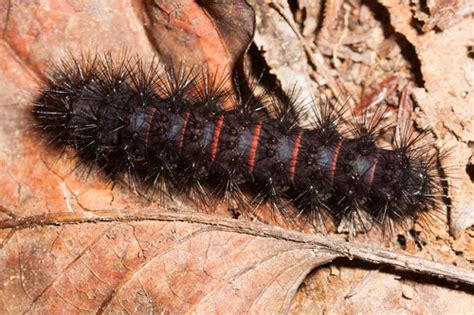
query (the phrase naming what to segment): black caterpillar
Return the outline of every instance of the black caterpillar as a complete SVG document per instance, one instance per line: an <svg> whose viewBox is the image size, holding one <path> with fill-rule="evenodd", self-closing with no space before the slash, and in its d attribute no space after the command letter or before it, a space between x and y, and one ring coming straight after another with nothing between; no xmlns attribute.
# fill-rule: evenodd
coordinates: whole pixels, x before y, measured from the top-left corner
<svg viewBox="0 0 474 315"><path fill-rule="evenodd" d="M253 192L256 201L282 199L291 201L302 216L315 217L326 212L336 223L345 218L362 214L374 222L383 223L389 218L396 221L417 217L435 207L439 190L435 157L419 145L421 137L407 131L402 133L402 139L394 151L376 147L377 121L364 125L355 124L351 134L340 132L338 126L343 110L334 109L330 101L322 101L316 105L317 120L309 130L297 126L298 115L291 97L284 101L272 96L273 110L266 110L265 99L258 97L237 97L218 80L207 72L174 70L170 67L160 76L160 67L155 63L146 64L138 60L126 58L116 64L110 56L97 58L83 58L64 63L51 73L47 88L43 89L34 104L33 113L37 128L55 146L74 148L80 163L97 166L113 181L126 175L129 180L144 187L154 187L165 178L173 190L183 191L194 185L206 185L213 188L213 195L231 195L245 190ZM235 103L233 110L223 110L223 103Z"/></svg>

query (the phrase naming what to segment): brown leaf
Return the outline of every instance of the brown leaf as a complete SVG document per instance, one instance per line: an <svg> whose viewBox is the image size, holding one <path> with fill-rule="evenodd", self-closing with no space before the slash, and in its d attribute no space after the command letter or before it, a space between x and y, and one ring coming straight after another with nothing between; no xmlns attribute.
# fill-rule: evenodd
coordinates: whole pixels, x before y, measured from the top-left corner
<svg viewBox="0 0 474 315"><path fill-rule="evenodd" d="M254 41L259 49L262 51L266 62L269 67L272 74L274 74L281 83L284 90L289 91L296 84L302 91L302 99L310 99L311 93L315 87L314 82L311 82L306 75L310 69L304 48L299 41L297 36L282 16L267 4L253 1L257 16L257 27ZM281 8L291 16L291 12L288 6Z"/></svg>
<svg viewBox="0 0 474 315"><path fill-rule="evenodd" d="M39 76L52 60L58 60L68 52L74 55L87 51L91 53L108 51L117 53L126 50L127 54L136 54L143 57L156 56L156 49L164 61L206 67L210 73L217 72L224 77L229 76L237 61L247 48L253 34L254 24L253 9L241 0L214 1L198 3L194 0L172 1L159 0L155 1L145 1L143 5L138 3L123 8L118 2L102 2L98 4L92 1L83 3L79 6L61 1L45 0L37 4L25 2L17 4L5 2L1 4L7 13L0 16L4 23L2 38L19 58L26 62ZM231 88L231 80L226 83Z"/></svg>
<svg viewBox="0 0 474 315"><path fill-rule="evenodd" d="M288 5L285 1L275 0L270 5L257 1L251 1L255 8L257 23L254 41L257 46L261 51L266 63L270 69L270 73L274 74L281 84L284 91L291 91L296 86L301 105L306 107L301 109L308 112L308 116L316 113L310 109L311 101L317 88L327 83L334 95L338 97L342 95L347 96L347 91L340 81L333 77L323 59L317 48L304 39L298 28ZM316 80L311 79L310 73L315 76ZM316 67L318 72L313 71L312 67ZM310 122L315 117L309 117Z"/></svg>
<svg viewBox="0 0 474 315"><path fill-rule="evenodd" d="M200 1L199 4L193 0L168 1L146 0L145 5L145 17L147 33L153 44L167 62L172 61L184 62L193 65L207 64L211 69L233 69L235 62L245 51L253 35L254 17L252 8L243 1Z"/></svg>
<svg viewBox="0 0 474 315"><path fill-rule="evenodd" d="M474 104L473 89L474 85L472 60L469 56L466 44L470 39L474 25L473 19L466 19L451 28L448 32L419 34L413 29L410 17L409 8L405 5L386 0L380 2L385 5L393 17L392 24L399 33L404 35L411 44L415 47L417 55L421 63L421 72L425 83L424 88L417 88L413 90L414 97L423 112L419 116L417 121L423 128L428 127L433 130L440 143L446 149L453 148L454 152L445 162L446 171L449 178L449 192L453 203L450 213L450 230L454 235L458 235L466 228L474 224L474 206L472 199L474 192L474 185L466 171L460 168L468 164L473 152L469 147L474 138Z"/></svg>
<svg viewBox="0 0 474 315"><path fill-rule="evenodd" d="M368 269L363 266L357 268L340 261L334 261L330 267L324 266L309 275L302 286L302 290L295 297L295 303L292 307L291 314L310 314L313 310L326 309L329 314L373 314L375 309L377 313L388 314L392 313L409 314L469 314L472 309L472 295L463 291L434 285L429 282L408 280L403 274L395 275L383 269Z"/></svg>
<svg viewBox="0 0 474 315"><path fill-rule="evenodd" d="M0 50L0 191L0 307L1 313L40 312L92 312L115 313L119 311L140 312L183 311L240 313L248 311L278 313L288 310L293 295L307 273L313 268L342 255L427 273L473 283L472 275L456 268L361 245L281 229L257 223L189 212L189 204L176 209L150 203L119 187L112 189L97 175L84 180L67 157L57 160L54 152L46 152L36 137L28 132L30 107L34 90L41 82L47 63L64 55L66 49L75 54L87 49L94 51L120 51L126 47L142 56L153 56L158 48L151 45L140 21L144 13L139 1L124 9L119 2L107 3L81 2L81 6L53 0L0 4L8 13L0 12L0 21L4 22ZM179 26L200 34L209 34L212 23L193 29L192 22L207 20L196 13L196 2L188 2L190 6L173 14L193 14ZM237 51L245 48L241 40L233 41L235 37L245 38L250 25L244 25L242 33L237 32L222 41L233 51L224 58L233 62ZM213 1L202 14L225 19L227 9L218 9ZM228 26L216 21L215 35L238 26L237 20ZM207 49L201 56L203 64L207 58L218 58L223 56ZM230 12L248 17L236 1ZM159 2L161 8L170 3ZM186 53L196 48L188 46Z"/></svg>
<svg viewBox="0 0 474 315"><path fill-rule="evenodd" d="M474 12L474 4L468 0L436 0L432 1L427 1L426 4L430 13L429 15L421 11L417 11L415 15L416 18L424 22L423 29L422 27L423 32L427 32L436 27L442 30L445 30L461 21L465 17Z"/></svg>
<svg viewBox="0 0 474 315"><path fill-rule="evenodd" d="M380 104L384 102L384 100L394 92L399 81L399 76L393 75L386 78L376 86L365 91L361 98L360 103L356 105L355 109L353 110L355 114L361 114L369 108L376 107Z"/></svg>
<svg viewBox="0 0 474 315"><path fill-rule="evenodd" d="M24 3L8 7L8 17L1 16L4 22L0 68L0 84L2 92L2 122L0 138L2 148L0 170L1 182L0 213L2 221L40 215L30 229L1 228L1 310L14 313L28 311L96 311L113 312L120 309L136 311L167 309L177 312L192 308L206 310L283 310L288 308L293 294L304 277L315 265L332 259L332 255L319 258L313 249L301 247L301 252L291 243L234 232L224 232L211 226L187 222L135 222L130 218L110 223L86 223L66 225L60 220L71 216L89 217L96 215L98 209L119 209L118 214L127 213L127 208L140 207L142 212L152 213L156 207L122 189L111 190L98 176L85 183L72 168L72 164L67 158L55 161L54 152L44 152L44 148L28 130L28 105L49 61L64 55L64 48L77 53L96 45L97 51L122 50L121 46L134 48L130 53L153 54L144 32L140 32L141 24L130 8L124 13L115 3L98 7L91 3L77 7L64 3L50 1L34 6ZM185 9L173 11L179 18L180 31L185 30L201 41L185 43L186 50L198 65L210 60L220 63L214 67L231 67L247 45L253 26L252 13L236 1L232 3L210 3L207 14L192 1ZM176 50L167 50L171 55L184 57L177 42L160 42L160 47L167 46ZM43 218L49 213L57 222L52 226L42 226ZM158 23L159 17L148 11L149 15ZM202 48L201 54L194 48L197 42ZM231 15L235 24L228 24ZM239 13L243 20L235 19Z"/></svg>
<svg viewBox="0 0 474 315"><path fill-rule="evenodd" d="M325 40L317 34L305 34L303 41L298 35L299 30L305 31L305 25L313 22L305 19L315 17L315 12L306 12L305 1L292 1L290 9L287 5L287 1L274 0L265 2L280 15L267 14L265 9L257 10L257 35L265 39L261 55L282 86L295 77L307 77L307 87L317 82L322 90L338 91L331 84L330 77L340 78L354 95L359 95L363 86L372 86L372 82L380 82L392 74L398 75L400 79L395 93L387 99L390 105L402 104L401 116L407 117L411 99L401 90L409 82L415 82L415 86L423 86L415 52L421 47L429 51L432 46L431 42L424 43L417 40L419 34L413 23L413 10L406 2L383 1L391 15L388 15L385 7L372 3L356 1L346 2L349 16L348 30L339 28L331 31L329 40ZM376 278L368 287L367 293L347 301L343 296L349 292L348 281L352 281L352 276L342 277L340 286L334 286L334 281L329 283L320 278L308 278L300 288L297 302L309 307L297 310L301 313L309 313L315 309L330 312L335 308L340 312L373 312L373 309L399 310L400 305L407 305L404 309L413 312L433 305L430 301L436 300L441 295L445 301L452 298L461 311L469 306L470 295L443 288L431 290L433 284L414 286L416 290L428 292L414 296L415 303L403 304L402 289L399 295L393 295L397 288L399 280L393 281L393 274L389 274ZM433 236L419 238L420 235L406 237L406 245L397 243L394 237L388 240L394 250L401 246L405 251L437 260L472 268L467 258L472 255L455 253L445 246L452 241L444 223L439 223L440 228L429 226L427 235L434 231ZM459 172L467 179L464 169L466 161L463 148L461 162L456 163L457 171L451 173L453 184L461 188L473 186L463 179L456 185ZM280 69L293 66L301 67L296 76L292 77L279 74ZM300 51L300 46L305 50L307 61L293 58L295 51ZM287 39L292 36L278 30L288 28L292 29L298 41ZM442 204L435 216L447 221ZM464 41L465 51L469 54L469 40L464 39L456 42L461 46ZM446 75L451 74L448 69L437 69L435 62L430 66ZM447 90L443 85L444 80L439 80L436 87L438 91ZM354 267L351 262L351 268L362 273L367 271L365 265L358 266L363 270ZM450 65L462 64L465 69L469 68L470 62L464 60L460 63L455 62ZM333 60L336 46L340 66ZM464 214L472 214L472 207L465 206ZM281 47L292 47L292 49L281 49L279 54L272 55ZM421 108L415 106L415 110L412 116L417 116ZM305 68L305 63L310 63L315 69ZM463 48L456 47L456 54L463 52ZM372 242L372 237L366 237L363 242ZM449 121L450 113L445 113L445 121ZM473 135L467 127L463 133ZM256 37L256 44L260 48L261 41ZM440 303L433 309L442 310ZM392 303L383 303L388 297ZM399 33L407 36L407 42ZM314 91L316 99L320 91ZM391 136L391 128L385 136ZM418 127L427 127L425 122ZM333 309L334 301L339 305ZM471 107L464 105L467 112ZM449 107L453 102L443 104ZM436 54L436 50L431 50L431 54ZM466 80L470 72L466 71ZM424 244L420 249L420 240ZM270 24L279 26L266 27ZM450 46L445 41L446 49ZM321 63L313 62L312 58ZM458 75L457 80L463 80ZM321 12L318 17L321 21ZM263 22L258 24L260 18Z"/></svg>
<svg viewBox="0 0 474 315"><path fill-rule="evenodd" d="M252 38L254 30L254 13L251 7L241 0L200 1L190 0L171 1L155 0L148 0L144 2L145 8L144 20L147 34L154 46L166 62L183 63L190 65L205 66L210 73L218 72L222 77L230 79L233 70L247 48ZM232 80L226 80L226 86L232 88Z"/></svg>
<svg viewBox="0 0 474 315"><path fill-rule="evenodd" d="M28 68L33 69L39 76L52 60L56 61L68 52L77 55L85 51L93 52L114 51L120 51L126 48L131 54L136 53L143 56L149 56L155 54L143 30L143 26L135 14L132 7L123 8L116 2L105 2L83 1L80 6L70 2L48 0L31 2L19 2L3 1L7 14L2 23L3 34L2 40L18 58L28 64Z"/></svg>
<svg viewBox="0 0 474 315"><path fill-rule="evenodd" d="M4 299L15 303L4 306L9 312L52 310L60 309L104 312L131 311L163 311L182 312L190 309L206 312L285 312L297 287L311 269L342 255L443 276L474 284L474 277L469 271L408 256L398 255L388 250L376 249L363 245L341 241L333 237L321 237L251 222L189 212L97 210L93 212L59 213L25 217L12 216L0 222L0 231L9 231L2 244L0 265L5 272L1 275Z"/></svg>
<svg viewBox="0 0 474 315"><path fill-rule="evenodd" d="M341 9L342 9L343 1L339 0L330 0L325 2L325 7L323 24L321 30L322 31L327 33L337 22L339 18L339 14Z"/></svg>
<svg viewBox="0 0 474 315"><path fill-rule="evenodd" d="M212 224L201 224L189 219L167 221L147 220L136 221L130 216L122 218L134 206L141 206L139 213L154 214L153 206L143 208L145 202L120 189L109 190L98 177L85 183L71 169L71 163L65 160L51 162L53 153L39 154L44 148L34 142L35 138L27 134L24 121L28 114L28 107L4 105L0 138L2 146L0 170L1 182L0 212L2 224L12 220L16 222L31 222L29 229L0 226L1 245L0 266L1 270L0 309L4 312L18 313L27 311L72 312L156 311L167 310L179 313L189 309L208 311L225 311L231 309L237 313L252 310L284 310L289 308L292 296L307 273L318 264L332 260L332 255L320 256L311 248L269 237L262 238L258 236L220 230ZM5 94L21 95L21 89L29 83L27 72L21 72L22 66L3 48L1 52L5 58L0 67L0 86L9 88ZM102 205L106 209L119 209L104 222L88 223L90 219L99 215ZM71 217L90 218L81 222L67 223ZM20 72L9 71L17 66ZM49 220L53 225L44 225Z"/></svg>
<svg viewBox="0 0 474 315"><path fill-rule="evenodd" d="M312 268L333 259L334 255L319 253L305 244L268 237L245 234L237 229L225 230L220 226L206 221L205 215L184 215L179 222L180 213L169 221L161 213L146 212L146 217L132 214L124 217L125 213L121 211L96 212L89 215L83 213L59 214L29 219L29 229L14 229L8 238L4 240L0 262L2 287L0 300L9 301L0 308L5 312L18 313L27 311L70 312L82 311L106 313L129 312L152 313L167 311L178 313L193 310L199 313L213 313L217 312L236 313L262 310L284 312L288 309L293 295L300 282ZM106 221L94 221L101 217L107 216Z"/></svg>
<svg viewBox="0 0 474 315"><path fill-rule="evenodd" d="M45 1L34 4L28 2L14 3L1 3L7 13L0 18L4 22L0 52L3 58L0 63L2 71L1 85L5 94L2 98L2 104L18 104L19 97L23 97L23 104L29 105L33 100L34 94L49 64L56 62L67 53L77 56L83 52L89 53L110 51L117 54L126 49L129 54L137 54L144 58L157 55L151 45L139 17L146 14L158 21L162 14L154 15L140 6L129 6L124 9L119 2L108 3L84 2L79 6L59 1ZM6 197L3 204L7 208L21 206L28 215L47 209L51 212L75 209L111 208L140 206L145 202L117 189L111 192L107 184L100 180L88 185L83 184L83 178L73 173L72 164L65 159L58 162L53 154L44 152L44 147L35 145L36 138L26 132L29 123L28 108L10 106L8 111L2 111L7 123L4 130L15 137L5 136L4 143L11 151L3 152L3 165L10 175L4 186ZM223 68L227 62L228 71L232 70L235 60L245 50L253 29L253 18L252 9L242 1L212 2L206 6L219 18L233 18L234 23L239 25L232 34L220 37L218 23L222 29L231 28L231 24L211 19L206 11L198 6L195 1L188 1L189 7L181 5L182 11L174 10L174 14L193 14L193 19L181 21L179 25L184 30L195 33L194 38L203 37L202 41L207 40L206 34L218 34L211 38L220 47L215 50L225 52L222 56L211 50L202 42L202 51L195 50L196 44L187 42L193 49L186 48L189 56L195 54L202 59L195 59L196 64L205 64L206 60L216 60ZM182 42L159 42L160 47L167 45L174 49L173 54L182 58ZM155 5L165 7L170 4L165 1L156 1ZM22 157L12 161L11 155ZM196 19L201 20L205 24L196 24ZM23 165L31 165L31 168L22 168ZM210 67L209 71L219 71ZM24 133L14 133L22 129ZM180 58L177 62L186 61Z"/></svg>
<svg viewBox="0 0 474 315"><path fill-rule="evenodd" d="M299 0L300 17L304 17L302 34L306 37L312 37L315 33L319 25L319 16L323 8L321 8L321 4L319 1L307 0Z"/></svg>

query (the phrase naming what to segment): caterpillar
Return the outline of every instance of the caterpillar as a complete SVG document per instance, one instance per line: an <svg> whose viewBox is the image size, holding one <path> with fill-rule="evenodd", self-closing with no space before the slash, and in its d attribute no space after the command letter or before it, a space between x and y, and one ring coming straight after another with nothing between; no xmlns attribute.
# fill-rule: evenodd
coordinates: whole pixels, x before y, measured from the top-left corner
<svg viewBox="0 0 474 315"><path fill-rule="evenodd" d="M248 191L253 197L251 203L254 210L262 200L286 200L296 208L296 215L308 218L327 216L336 223L362 215L372 223L383 225L388 221L397 222L418 217L435 208L440 190L435 157L422 146L423 133L418 135L403 127L398 145L392 150L377 147L376 140L382 114L378 114L363 123L354 123L350 131L342 131L339 124L345 108L335 106L336 101L321 99L313 104L316 119L309 128L298 126L299 117L304 113L295 109L295 97L279 98L268 91L264 97L246 96L226 87L217 75L205 71L187 70L182 67L162 67L156 62L146 63L137 58L123 58L117 61L110 56L84 57L64 62L50 74L46 87L39 92L32 111L36 129L52 146L73 149L80 164L92 168L96 167L114 182L126 176L131 184L154 189L165 180L171 192L184 192L190 187L210 187L211 196L234 196ZM223 105L231 102L232 109L225 110Z"/></svg>

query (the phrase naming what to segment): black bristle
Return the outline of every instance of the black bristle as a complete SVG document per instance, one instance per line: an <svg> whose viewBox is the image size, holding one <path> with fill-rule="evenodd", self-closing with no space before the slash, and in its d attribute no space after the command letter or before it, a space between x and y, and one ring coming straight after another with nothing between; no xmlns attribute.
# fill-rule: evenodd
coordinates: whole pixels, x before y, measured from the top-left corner
<svg viewBox="0 0 474 315"><path fill-rule="evenodd" d="M417 136L407 128L402 128L397 147L393 150L380 149L375 143L384 111L378 111L370 118L355 119L350 136L340 130L341 120L346 108L326 98L313 103L314 119L311 129L301 128L298 123L306 113L298 100L299 91L295 88L283 97L269 92L265 95L244 97L226 87L226 79L219 74L180 67L163 67L154 60L147 64L139 58L122 57L118 62L109 55L95 57L86 56L63 63L52 72L47 88L43 89L34 104L33 113L38 131L55 147L72 147L81 165L102 170L113 182L126 178L135 189L161 190L165 185L170 192L189 194L193 192L206 208L211 208L212 199L224 198L229 206L254 209L267 200L281 213L294 213L287 217L323 227L330 218L336 226L342 221L385 224L386 220L399 221L415 218L436 206L436 196L440 190L436 171L437 159L421 146L423 135ZM251 205L244 196L250 192L254 197ZM296 211L289 211L288 201L296 207ZM230 101L234 106L232 110L224 110Z"/></svg>

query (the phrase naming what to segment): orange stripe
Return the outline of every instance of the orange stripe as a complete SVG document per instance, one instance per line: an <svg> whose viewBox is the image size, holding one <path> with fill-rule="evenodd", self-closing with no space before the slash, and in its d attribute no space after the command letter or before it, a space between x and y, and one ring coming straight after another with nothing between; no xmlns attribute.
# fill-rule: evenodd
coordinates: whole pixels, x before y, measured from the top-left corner
<svg viewBox="0 0 474 315"><path fill-rule="evenodd" d="M299 153L300 145L303 133L304 130L302 128L296 138L292 155L292 159L290 165L289 172L289 176L291 180L293 180L295 172L298 155Z"/></svg>
<svg viewBox="0 0 474 315"><path fill-rule="evenodd" d="M213 161L215 159L218 146L219 140L220 135L222 126L224 121L224 115L221 115L218 120L217 120L214 134L213 141L211 149L211 161Z"/></svg>
<svg viewBox="0 0 474 315"><path fill-rule="evenodd" d="M371 167L371 168L368 179L368 183L369 187L371 186L374 178L375 172L376 167L378 163L378 159L376 156L375 158Z"/></svg>
<svg viewBox="0 0 474 315"><path fill-rule="evenodd" d="M249 166L249 172L251 172L253 171L256 154L262 124L260 121L255 127L255 131L254 131L252 143L251 148L249 155L248 168Z"/></svg>
<svg viewBox="0 0 474 315"><path fill-rule="evenodd" d="M187 124L189 119L190 113L190 111L189 111L184 114L183 124L180 133L178 141L178 149L181 149L184 141L184 138Z"/></svg>
<svg viewBox="0 0 474 315"><path fill-rule="evenodd" d="M343 141L339 140L338 144L334 152L334 156L331 164L330 175L331 184L333 184L336 168L338 156L339 155L342 143L342 142Z"/></svg>

